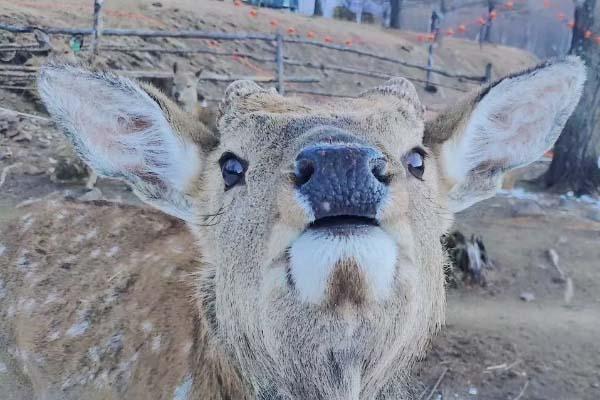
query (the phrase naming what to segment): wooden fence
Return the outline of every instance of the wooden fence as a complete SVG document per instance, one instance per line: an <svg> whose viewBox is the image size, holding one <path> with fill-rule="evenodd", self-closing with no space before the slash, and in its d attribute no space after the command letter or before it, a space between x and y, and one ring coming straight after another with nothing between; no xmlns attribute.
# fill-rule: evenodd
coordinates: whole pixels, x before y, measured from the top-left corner
<svg viewBox="0 0 600 400"><path fill-rule="evenodd" d="M426 90L435 91L438 86L458 91L467 91L458 86L433 82L432 76L437 75L461 82L480 84L491 81L491 65L487 65L482 75L478 76L444 70L433 67L433 53L436 46L432 43L429 48L429 57L427 65L420 65L397 58L350 47L293 37L284 36L279 30L276 34L207 32L196 30L181 30L175 31L132 29L103 29L102 12L103 0L94 0L93 26L89 28L67 28L20 26L0 23L0 30L20 34L33 33L37 43L19 44L0 44L0 57L3 53L20 51L44 53L51 51L49 35L66 35L74 37L91 37L91 44L80 49L84 51L91 51L91 60L101 52L142 52L184 54L209 54L217 56L232 56L250 59L257 62L274 64L274 74L273 78L246 77L242 78L276 83L278 91L284 95L287 82L302 84L320 82L318 77L294 77L286 75L285 66L291 66L384 79L391 78L393 74L338 65L296 60L286 57L286 48L290 45L304 45L317 47L332 51L339 51L390 63L426 73L424 78L406 77L412 81L424 84ZM222 51L206 48L166 48L154 46L126 46L104 42L103 37L173 38L196 39L208 39L218 41L264 41L273 43L275 48L274 57L263 57L245 52L229 51ZM36 69L5 64L0 64L0 78L6 78L21 85L28 80L34 80ZM134 77L168 77L173 75L169 72L137 71L118 71ZM290 92L321 96L330 96L349 97L343 94L327 93L310 90L290 90ZM214 77L205 79L216 81L232 81L240 78L231 76L218 79ZM432 31L437 39L436 24L432 16ZM23 86L0 85L4 88L24 89Z"/></svg>

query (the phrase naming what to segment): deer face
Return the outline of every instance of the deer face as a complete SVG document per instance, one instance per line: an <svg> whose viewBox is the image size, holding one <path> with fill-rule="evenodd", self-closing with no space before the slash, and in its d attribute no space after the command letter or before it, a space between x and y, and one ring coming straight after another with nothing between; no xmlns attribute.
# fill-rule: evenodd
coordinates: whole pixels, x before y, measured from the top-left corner
<svg viewBox="0 0 600 400"><path fill-rule="evenodd" d="M412 359L422 351L432 332L444 321L443 255L439 237L450 227L452 213L493 194L506 170L532 162L553 144L579 98L585 73L578 59L567 59L506 79L470 98L459 108L426 125L423 120L423 110L413 86L405 79L394 79L353 99L315 105L281 97L250 82L235 82L227 89L218 125L218 137L185 118L174 105L150 88L141 88L125 79L62 66L47 66L40 77L40 92L51 114L65 128L83 157L101 173L126 180L144 201L187 221L199 241L203 264L197 278L199 310L218 347L229 355L259 398L397 398L405 389L405 375Z"/></svg>
<svg viewBox="0 0 600 400"><path fill-rule="evenodd" d="M198 78L200 74L200 71L196 72L184 71L179 68L177 63L173 63L173 70L174 76L173 85L171 89L171 96L182 109L187 112L192 112L198 104Z"/></svg>

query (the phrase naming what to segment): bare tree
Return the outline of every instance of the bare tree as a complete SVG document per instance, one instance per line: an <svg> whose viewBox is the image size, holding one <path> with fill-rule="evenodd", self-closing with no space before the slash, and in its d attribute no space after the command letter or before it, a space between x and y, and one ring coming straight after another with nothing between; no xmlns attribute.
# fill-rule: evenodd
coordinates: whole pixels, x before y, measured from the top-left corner
<svg viewBox="0 0 600 400"><path fill-rule="evenodd" d="M390 26L391 28L400 29L401 27L401 14L402 10L403 0L390 0Z"/></svg>
<svg viewBox="0 0 600 400"><path fill-rule="evenodd" d="M600 4L595 0L586 0L578 3L575 12L575 25L570 53L578 55L583 58L588 68L588 76L580 103L568 122L554 149L555 155L550 167L544 178L546 186L559 190L573 190L577 195L593 193L598 193L600 188L600 39L591 32L600 32Z"/></svg>

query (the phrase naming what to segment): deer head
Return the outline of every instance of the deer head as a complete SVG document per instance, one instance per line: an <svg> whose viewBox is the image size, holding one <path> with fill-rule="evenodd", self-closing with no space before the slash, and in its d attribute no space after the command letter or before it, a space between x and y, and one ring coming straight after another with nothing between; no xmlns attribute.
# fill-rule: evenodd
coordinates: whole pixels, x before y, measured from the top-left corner
<svg viewBox="0 0 600 400"><path fill-rule="evenodd" d="M552 146L579 99L585 78L584 65L576 58L566 58L498 81L427 124L414 86L405 79L393 79L354 98L316 105L284 97L246 81L235 82L226 89L218 123L218 134L210 133L154 89L110 74L95 73L69 66L47 65L40 74L39 89L48 110L73 141L81 156L101 174L124 179L144 201L187 222L197 239L202 255L198 268L197 305L215 346L233 362L252 393L259 399L395 399L405 396L410 362L423 351L432 333L443 323L445 299L443 268L446 259L439 239L451 226L452 214L494 194L505 171L534 161Z"/></svg>
<svg viewBox="0 0 600 400"><path fill-rule="evenodd" d="M198 91L198 79L201 73L201 70L194 72L182 70L175 61L173 65L173 70L174 76L173 85L171 89L171 96L182 109L187 112L192 112L199 104L204 107L206 107L206 103Z"/></svg>

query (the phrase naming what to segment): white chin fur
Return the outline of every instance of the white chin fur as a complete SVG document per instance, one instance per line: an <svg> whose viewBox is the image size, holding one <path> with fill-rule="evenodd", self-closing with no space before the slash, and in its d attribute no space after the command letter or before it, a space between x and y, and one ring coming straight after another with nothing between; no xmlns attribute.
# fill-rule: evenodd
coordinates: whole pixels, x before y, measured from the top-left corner
<svg viewBox="0 0 600 400"><path fill-rule="evenodd" d="M290 271L298 293L302 301L318 304L323 301L328 281L334 267L338 261L351 259L355 261L364 275L370 296L378 301L385 300L391 292L397 259L397 246L389 235L380 228L373 227L350 235L335 235L321 231L305 231L292 245L290 251Z"/></svg>

